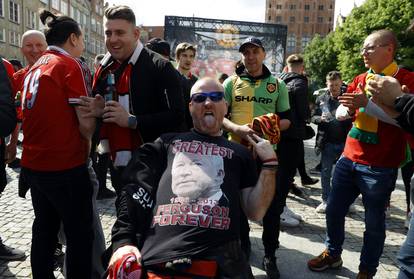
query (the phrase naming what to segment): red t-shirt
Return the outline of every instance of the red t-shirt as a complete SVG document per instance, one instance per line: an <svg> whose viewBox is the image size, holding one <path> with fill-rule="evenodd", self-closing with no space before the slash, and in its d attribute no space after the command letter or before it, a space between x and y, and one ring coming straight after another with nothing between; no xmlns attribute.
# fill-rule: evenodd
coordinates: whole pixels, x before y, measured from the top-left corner
<svg viewBox="0 0 414 279"><path fill-rule="evenodd" d="M378 120L378 129L377 133L379 138L379 144L370 144L362 142L349 136L347 137L344 150L343 155L353 161L359 163L372 166L381 167L397 168L405 159L406 140L404 132L401 128L388 124ZM402 85L407 85L411 92L414 92L414 73L408 71L400 68L395 77ZM364 88L365 84L365 80L367 73L359 75L348 86L347 92L356 92L358 84L361 83Z"/></svg>
<svg viewBox="0 0 414 279"><path fill-rule="evenodd" d="M21 165L27 168L39 171L56 171L68 169L84 164L88 155L88 142L82 136L79 130L79 124L75 109L72 105L80 96L87 96L89 91L85 79L85 74L79 61L60 49L54 48L45 52L27 74L24 80L23 97L23 123L22 127L24 136L22 158Z"/></svg>

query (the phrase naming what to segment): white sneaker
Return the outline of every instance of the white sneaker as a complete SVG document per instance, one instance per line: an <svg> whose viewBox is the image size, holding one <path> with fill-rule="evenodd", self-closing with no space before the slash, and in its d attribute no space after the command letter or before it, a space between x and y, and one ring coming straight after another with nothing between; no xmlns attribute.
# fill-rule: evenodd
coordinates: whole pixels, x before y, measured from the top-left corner
<svg viewBox="0 0 414 279"><path fill-rule="evenodd" d="M352 205L349 207L348 213L356 213L357 211L357 210L354 204L350 204Z"/></svg>
<svg viewBox="0 0 414 279"><path fill-rule="evenodd" d="M326 212L326 208L327 206L326 202L323 201L323 202L318 205L315 210L318 213L324 213Z"/></svg>
<svg viewBox="0 0 414 279"><path fill-rule="evenodd" d="M291 217L300 221L304 220L303 219L301 215L295 213L286 206L284 208L283 214L287 214L286 215Z"/></svg>
<svg viewBox="0 0 414 279"><path fill-rule="evenodd" d="M410 211L408 214L407 212L406 218L404 223L404 227L408 230L410 226L410 222L412 214Z"/></svg>
<svg viewBox="0 0 414 279"><path fill-rule="evenodd" d="M280 216L280 225L282 226L291 227L295 227L299 225L300 221L288 215L283 212Z"/></svg>

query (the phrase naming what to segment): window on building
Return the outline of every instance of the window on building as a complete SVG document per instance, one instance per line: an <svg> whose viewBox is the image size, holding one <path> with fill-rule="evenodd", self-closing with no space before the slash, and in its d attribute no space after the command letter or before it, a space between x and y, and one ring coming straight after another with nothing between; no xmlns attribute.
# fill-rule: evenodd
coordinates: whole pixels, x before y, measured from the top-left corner
<svg viewBox="0 0 414 279"><path fill-rule="evenodd" d="M296 5L294 4L292 4L289 6L290 10L295 10L296 9Z"/></svg>
<svg viewBox="0 0 414 279"><path fill-rule="evenodd" d="M61 11L63 15L68 15L68 3L64 1L61 1Z"/></svg>
<svg viewBox="0 0 414 279"><path fill-rule="evenodd" d="M16 23L20 23L20 19L19 4L16 3L12 1L9 1L9 20Z"/></svg>
<svg viewBox="0 0 414 279"><path fill-rule="evenodd" d="M317 18L318 23L323 23L323 17L318 17L318 20Z"/></svg>
<svg viewBox="0 0 414 279"><path fill-rule="evenodd" d="M294 34L289 34L287 38L287 52L290 53L294 52L296 48L296 38Z"/></svg>
<svg viewBox="0 0 414 279"><path fill-rule="evenodd" d="M87 15L86 14L82 14L83 20L84 23L86 27L88 26L87 21Z"/></svg>
<svg viewBox="0 0 414 279"><path fill-rule="evenodd" d="M41 2L47 5L49 4L49 0L40 0Z"/></svg>
<svg viewBox="0 0 414 279"><path fill-rule="evenodd" d="M4 1L2 0L0 0L0 16L3 17L4 17Z"/></svg>
<svg viewBox="0 0 414 279"><path fill-rule="evenodd" d="M26 8L26 25L27 27L32 29L36 29L36 14L35 12L30 10L31 9Z"/></svg>
<svg viewBox="0 0 414 279"><path fill-rule="evenodd" d="M282 17L280 16L276 16L275 18L275 22L278 23L282 22Z"/></svg>
<svg viewBox="0 0 414 279"><path fill-rule="evenodd" d="M2 42L6 42L6 34L5 29L0 29L0 41Z"/></svg>
<svg viewBox="0 0 414 279"><path fill-rule="evenodd" d="M295 17L293 16L292 15L289 19L290 24L291 23L294 23L295 21Z"/></svg>
<svg viewBox="0 0 414 279"><path fill-rule="evenodd" d="M75 18L74 19L78 22L82 21L81 20L81 12L79 10L75 10Z"/></svg>
<svg viewBox="0 0 414 279"><path fill-rule="evenodd" d="M330 9L333 9L333 5L331 3L330 5Z"/></svg>
<svg viewBox="0 0 414 279"><path fill-rule="evenodd" d="M303 52L306 47L310 42L310 36L305 34L305 35L302 36L301 47L302 45L302 50Z"/></svg>
<svg viewBox="0 0 414 279"><path fill-rule="evenodd" d="M271 20L271 16L269 14L268 19L269 22Z"/></svg>
<svg viewBox="0 0 414 279"><path fill-rule="evenodd" d="M75 11L74 13L75 8L71 5L70 6L70 11L69 16L73 18L74 18L74 15Z"/></svg>
<svg viewBox="0 0 414 279"><path fill-rule="evenodd" d="M332 20L332 18L330 16L328 20L330 23Z"/></svg>
<svg viewBox="0 0 414 279"><path fill-rule="evenodd" d="M304 23L309 23L309 18L310 17L306 16L304 18Z"/></svg>
<svg viewBox="0 0 414 279"><path fill-rule="evenodd" d="M39 17L38 18L38 29L39 31L43 31L47 28L46 27L41 21Z"/></svg>
<svg viewBox="0 0 414 279"><path fill-rule="evenodd" d="M90 46L90 50L89 48L90 52L95 53L95 47L96 43L95 45L95 40L93 37L91 40Z"/></svg>
<svg viewBox="0 0 414 279"><path fill-rule="evenodd" d="M269 3L269 9L273 8L272 7L271 3Z"/></svg>
<svg viewBox="0 0 414 279"><path fill-rule="evenodd" d="M14 31L9 31L9 42L10 44L15 46L20 47L20 34Z"/></svg>
<svg viewBox="0 0 414 279"><path fill-rule="evenodd" d="M96 32L96 22L94 18L92 18L91 21L91 29Z"/></svg>
<svg viewBox="0 0 414 279"><path fill-rule="evenodd" d="M318 10L322 10L320 11L324 10L324 5L319 5L318 8Z"/></svg>
<svg viewBox="0 0 414 279"><path fill-rule="evenodd" d="M59 10L60 8L59 2L61 1L58 0L52 0L51 3L51 7L54 9Z"/></svg>
<svg viewBox="0 0 414 279"><path fill-rule="evenodd" d="M305 10L310 10L310 5L309 4L305 4L304 7Z"/></svg>
<svg viewBox="0 0 414 279"><path fill-rule="evenodd" d="M281 10L282 9L282 5L278 4L277 6L276 4L276 8L277 10Z"/></svg>

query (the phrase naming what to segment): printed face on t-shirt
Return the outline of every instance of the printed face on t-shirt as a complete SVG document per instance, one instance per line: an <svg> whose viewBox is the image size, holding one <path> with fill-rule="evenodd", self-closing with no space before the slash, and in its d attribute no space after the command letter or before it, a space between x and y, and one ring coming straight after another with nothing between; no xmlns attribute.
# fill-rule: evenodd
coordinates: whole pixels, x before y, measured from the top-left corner
<svg viewBox="0 0 414 279"><path fill-rule="evenodd" d="M219 156L215 156L211 155L209 156L190 153L185 153L181 152L176 154L173 161L171 173L172 177L172 192L178 197L190 198L188 200L196 200L200 198L207 198L222 190L219 186L223 183L224 173L223 158Z"/></svg>

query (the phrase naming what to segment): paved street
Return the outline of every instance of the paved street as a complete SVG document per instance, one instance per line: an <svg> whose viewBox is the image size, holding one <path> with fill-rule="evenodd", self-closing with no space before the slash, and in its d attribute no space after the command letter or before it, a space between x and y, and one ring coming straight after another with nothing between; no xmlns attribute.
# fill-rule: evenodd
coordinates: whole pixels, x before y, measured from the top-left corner
<svg viewBox="0 0 414 279"><path fill-rule="evenodd" d="M281 235L281 247L278 252L278 265L281 272L281 278L355 278L358 271L359 257L359 252L361 248L364 226L363 222L364 214L360 198L356 201L357 212L348 216L346 222L346 238L343 255L344 267L340 270L323 273L314 273L309 271L306 266L307 260L314 255L319 254L324 248L323 244L325 233L325 215L315 213L314 208L320 203L321 197L320 182L312 187L302 188L306 194L307 198L303 199L292 196L288 198L288 206L294 211L302 215L304 220L298 228L285 228ZM10 182L0 198L0 234L6 244L24 250L29 256L31 239L31 227L33 219L33 212L29 194L26 199L17 198L17 181L18 173L11 169L7 168ZM405 193L400 179L396 189L393 193L391 201L391 213L387 220L387 237L384 251L376 278L396 278L398 270L395 261L398 250L405 237L406 232L403 226L405 217ZM263 248L261 242L261 227L253 223L251 235L253 246L251 262L256 278L266 278L261 268L261 261L263 254ZM29 257L23 262L0 262L0 278L30 278L30 265ZM113 200L98 201L101 219L107 241L109 241L110 230L114 221L114 213ZM306 160L307 168L312 168L317 164L317 160L311 148L313 144L310 140L306 148ZM55 273L60 278L64 277L59 273Z"/></svg>

